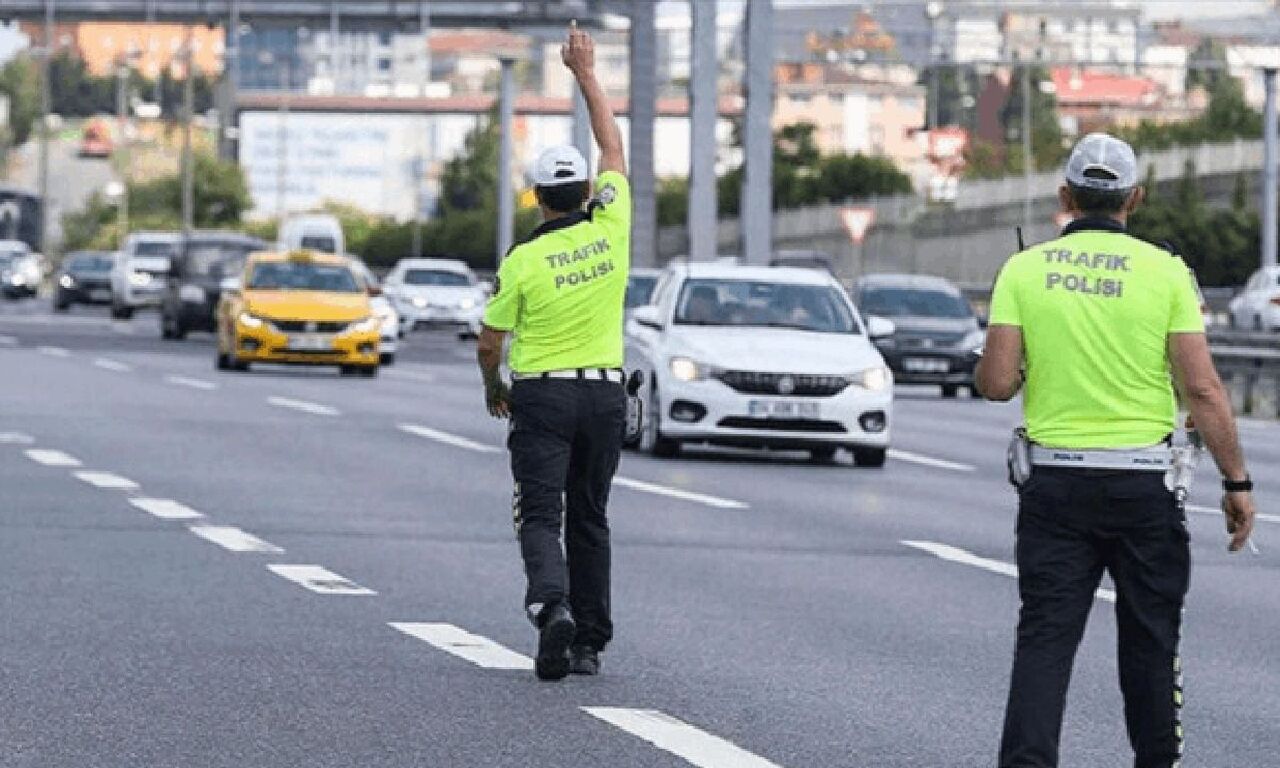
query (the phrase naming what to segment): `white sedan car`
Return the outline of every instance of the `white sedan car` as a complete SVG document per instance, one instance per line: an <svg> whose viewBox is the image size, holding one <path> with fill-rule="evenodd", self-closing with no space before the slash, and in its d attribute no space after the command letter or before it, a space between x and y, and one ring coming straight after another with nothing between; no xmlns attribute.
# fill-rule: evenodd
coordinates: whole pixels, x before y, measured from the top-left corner
<svg viewBox="0 0 1280 768"><path fill-rule="evenodd" d="M486 294L473 271L462 261L431 258L411 258L400 260L386 278L383 285L395 304L408 331L420 326L446 326L454 329L463 337L478 337L485 307Z"/></svg>
<svg viewBox="0 0 1280 768"><path fill-rule="evenodd" d="M683 443L808 450L816 461L830 461L840 447L850 449L858 466L882 466L889 446L893 377L869 335L892 335L893 323L877 318L865 326L848 296L832 276L810 269L737 266L719 263L694 263L667 270L659 280L651 304L634 310L627 324L627 364L646 372L646 424L640 447L656 455L675 455Z"/></svg>
<svg viewBox="0 0 1280 768"><path fill-rule="evenodd" d="M1257 270L1247 282L1243 291L1231 301L1229 307L1230 323L1233 328L1258 331L1280 330L1280 267L1272 266Z"/></svg>

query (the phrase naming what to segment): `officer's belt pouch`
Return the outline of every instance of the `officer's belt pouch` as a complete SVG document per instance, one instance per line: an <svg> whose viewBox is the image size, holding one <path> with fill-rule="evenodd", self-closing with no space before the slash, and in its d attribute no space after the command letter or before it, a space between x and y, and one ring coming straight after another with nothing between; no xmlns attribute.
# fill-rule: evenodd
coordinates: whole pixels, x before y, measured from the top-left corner
<svg viewBox="0 0 1280 768"><path fill-rule="evenodd" d="M626 416L623 441L625 445L632 446L639 443L643 429L644 421L644 404L639 392L644 380L643 374L635 370L628 379L626 387Z"/></svg>
<svg viewBox="0 0 1280 768"><path fill-rule="evenodd" d="M1015 488L1021 489L1031 477L1032 468L1030 444L1025 428L1019 427L1014 430L1007 451L1007 457L1008 479Z"/></svg>

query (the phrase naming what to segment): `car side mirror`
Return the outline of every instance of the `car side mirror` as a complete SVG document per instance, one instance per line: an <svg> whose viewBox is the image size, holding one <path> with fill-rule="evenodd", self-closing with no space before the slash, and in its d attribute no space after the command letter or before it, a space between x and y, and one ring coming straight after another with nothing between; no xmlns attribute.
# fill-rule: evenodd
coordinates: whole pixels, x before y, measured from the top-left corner
<svg viewBox="0 0 1280 768"><path fill-rule="evenodd" d="M646 305L634 309L632 313L632 318L638 325L657 330L661 330L663 326L659 308L653 305Z"/></svg>
<svg viewBox="0 0 1280 768"><path fill-rule="evenodd" d="M894 335L896 331L896 325L891 321L885 318L877 316L869 316L867 319L867 328L868 336L873 340L888 338Z"/></svg>
<svg viewBox="0 0 1280 768"><path fill-rule="evenodd" d="M371 283L367 285L367 292L370 297L375 297L382 296L384 293L383 287Z"/></svg>
<svg viewBox="0 0 1280 768"><path fill-rule="evenodd" d="M242 286L242 280L238 277L226 277L220 283L220 289L223 294L230 295L237 295L241 292Z"/></svg>

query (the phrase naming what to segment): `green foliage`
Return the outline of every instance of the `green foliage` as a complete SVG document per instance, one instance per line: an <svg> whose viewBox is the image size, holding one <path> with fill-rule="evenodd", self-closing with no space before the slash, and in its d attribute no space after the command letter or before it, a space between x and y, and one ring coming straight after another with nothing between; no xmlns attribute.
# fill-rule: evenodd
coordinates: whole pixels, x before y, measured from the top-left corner
<svg viewBox="0 0 1280 768"><path fill-rule="evenodd" d="M1214 71L1205 75L1209 93L1209 103L1204 113L1193 120L1174 123L1160 124L1145 120L1135 127L1117 129L1116 134L1131 144L1137 152L1168 149L1177 146L1191 146L1205 143L1224 142L1240 138L1251 139L1261 137L1263 125L1262 116L1247 104L1240 81L1224 73ZM1208 74L1216 75L1209 79Z"/></svg>
<svg viewBox="0 0 1280 768"><path fill-rule="evenodd" d="M911 181L887 158L840 154L822 155L814 139L815 126L809 123L800 123L779 128L774 137L772 192L774 210L790 209L822 203L882 195L906 194L912 191ZM688 183L683 177L659 181L656 199L658 226L684 225L687 217ZM718 216L735 216L739 214L744 168L738 167L717 178Z"/></svg>
<svg viewBox="0 0 1280 768"><path fill-rule="evenodd" d="M1258 213L1247 206L1247 180L1238 179L1232 207L1225 209L1208 207L1198 184L1194 165L1189 162L1171 197L1159 194L1154 185L1148 183L1148 199L1130 218L1129 227L1132 234L1152 242L1169 244L1196 273L1201 284L1206 286L1235 285L1243 283L1255 268L1260 248L1260 223Z"/></svg>
<svg viewBox="0 0 1280 768"><path fill-rule="evenodd" d="M936 85L934 68L928 66L922 70L918 82L928 88L926 102L927 114L934 114L933 102L936 98L936 115L939 126L958 126L971 132L976 129L976 98L981 88L980 79L975 68L964 66L939 66L936 70Z"/></svg>
<svg viewBox="0 0 1280 768"><path fill-rule="evenodd" d="M495 108L482 123L470 132L465 139L463 151L446 163L441 176L440 215L453 211L466 211L484 208L497 208L498 166L500 147L500 127Z"/></svg>
<svg viewBox="0 0 1280 768"><path fill-rule="evenodd" d="M9 99L10 122L7 131L0 128L0 145L5 144L16 146L25 143L30 136L40 113L40 92L37 68L35 62L29 55L21 54L12 59L0 69L0 93Z"/></svg>
<svg viewBox="0 0 1280 768"><path fill-rule="evenodd" d="M210 155L197 153L195 157L194 176L194 224L197 228L214 229L239 227L242 214L250 207L251 201L242 171L237 164L221 161ZM172 174L144 182L129 184L130 228L134 230L150 229L176 230L181 228L181 182L179 174ZM63 215L64 251L88 248L114 248L119 242L115 205L96 192L82 210Z"/></svg>

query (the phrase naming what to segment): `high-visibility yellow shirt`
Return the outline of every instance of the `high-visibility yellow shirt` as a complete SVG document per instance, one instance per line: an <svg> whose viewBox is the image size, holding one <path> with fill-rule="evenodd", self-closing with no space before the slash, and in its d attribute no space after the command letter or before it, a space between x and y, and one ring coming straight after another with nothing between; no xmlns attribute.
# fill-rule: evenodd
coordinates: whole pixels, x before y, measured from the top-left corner
<svg viewBox="0 0 1280 768"><path fill-rule="evenodd" d="M483 322L492 329L514 332L508 361L511 371L523 374L578 368L621 368L624 359L623 338L624 304L630 265L631 196L627 179L621 173L606 171L596 179L595 196L584 211L548 221L534 231L530 239L512 249L500 267L494 295L487 306Z"/></svg>
<svg viewBox="0 0 1280 768"><path fill-rule="evenodd" d="M1026 366L1023 406L1028 435L1034 442L1050 447L1075 449L1140 447L1154 445L1175 429L1176 405L1168 355L1169 334L1205 332L1194 278L1184 261L1153 245L1127 235L1121 225L1109 219L1088 218L1071 223L1061 237L1012 255L999 274L992 298L990 324L1021 327Z"/></svg>

